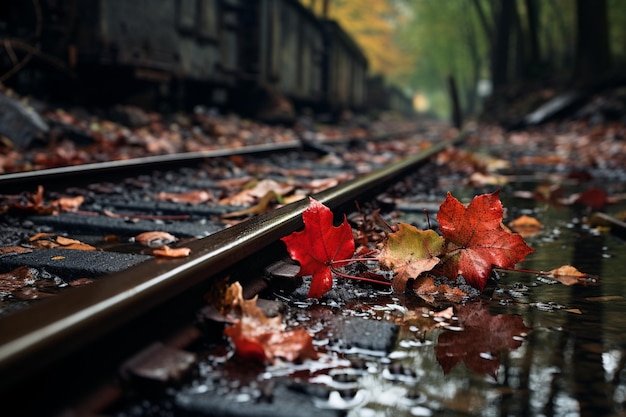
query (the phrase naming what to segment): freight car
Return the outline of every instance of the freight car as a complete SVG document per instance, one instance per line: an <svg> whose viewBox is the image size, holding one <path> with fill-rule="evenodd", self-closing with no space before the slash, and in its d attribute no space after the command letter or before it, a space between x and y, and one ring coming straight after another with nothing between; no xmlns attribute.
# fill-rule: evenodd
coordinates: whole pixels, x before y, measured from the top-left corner
<svg viewBox="0 0 626 417"><path fill-rule="evenodd" d="M297 109L308 108L316 112L329 111L336 113L346 110L361 111L365 107L367 60L356 44L336 22L318 18L297 0L71 0L5 0L0 7L0 36L4 50L0 50L0 77L7 78L7 83L27 93L40 94L45 91L56 97L67 96L69 91L82 92L81 98L91 97L99 103L134 102L145 105L159 101L178 107L193 104L213 105L250 116L281 119L293 117Z"/></svg>
<svg viewBox="0 0 626 417"><path fill-rule="evenodd" d="M413 104L411 98L401 91L399 88L385 84L384 78L380 76L372 76L367 78L366 82L367 104L366 108L368 112L373 113L381 111L388 111L402 115L409 116L414 114Z"/></svg>

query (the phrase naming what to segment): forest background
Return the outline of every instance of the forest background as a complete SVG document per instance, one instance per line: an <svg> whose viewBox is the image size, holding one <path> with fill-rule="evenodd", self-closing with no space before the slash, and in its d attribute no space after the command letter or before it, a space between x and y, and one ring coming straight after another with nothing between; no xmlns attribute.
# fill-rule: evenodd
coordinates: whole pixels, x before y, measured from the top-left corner
<svg viewBox="0 0 626 417"><path fill-rule="evenodd" d="M383 75L388 83L398 86L413 99L416 110L429 112L447 118L451 109L448 91L449 76L455 80L464 114L484 113L503 103L533 92L525 105L530 108L539 101L547 99L564 89L596 85L620 78L620 69L626 67L626 2L622 0L380 0L364 2L360 0L300 0L318 15L337 20L362 48L369 61L371 74Z"/></svg>

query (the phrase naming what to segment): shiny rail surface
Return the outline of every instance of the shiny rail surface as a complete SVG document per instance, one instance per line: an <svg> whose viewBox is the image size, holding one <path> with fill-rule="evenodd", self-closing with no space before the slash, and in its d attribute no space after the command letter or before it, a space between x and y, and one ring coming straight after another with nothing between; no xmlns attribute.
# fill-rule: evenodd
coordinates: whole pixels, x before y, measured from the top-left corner
<svg viewBox="0 0 626 417"><path fill-rule="evenodd" d="M239 148L233 148L150 156L128 159L102 162L13 173L4 174L0 175L0 188L3 194L22 191L26 188L39 185L49 188L59 185L65 185L68 180L72 182L81 181L91 181L96 175L111 179L127 175L130 170L135 170L135 173L143 172L153 169L160 169L170 166L180 166L181 164L201 161L205 159L229 156L264 153L298 149L302 147L302 142L294 141L256 145L251 145Z"/></svg>
<svg viewBox="0 0 626 417"><path fill-rule="evenodd" d="M0 380L0 391L22 381L53 362L68 355L152 308L207 280L301 227L301 213L308 205L308 201L301 200L218 232L187 245L192 251L189 257L182 259L151 259L129 269L107 276L89 285L73 289L62 295L43 301L0 322L0 368L3 376ZM311 196L332 209L336 209L366 195L371 195L419 166L444 149L460 144L467 135L462 134L453 139L434 144L426 150L394 164L357 178ZM70 175L60 170L59 175Z"/></svg>

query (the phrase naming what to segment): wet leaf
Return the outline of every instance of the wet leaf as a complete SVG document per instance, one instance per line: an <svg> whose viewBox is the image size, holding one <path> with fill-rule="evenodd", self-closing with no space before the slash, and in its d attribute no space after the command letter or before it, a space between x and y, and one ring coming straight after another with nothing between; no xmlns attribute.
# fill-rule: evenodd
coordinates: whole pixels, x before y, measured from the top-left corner
<svg viewBox="0 0 626 417"><path fill-rule="evenodd" d="M46 233L39 233L29 238L29 240L34 248L41 249L46 249L59 248L75 250L86 250L90 251L97 250L94 246L84 243L78 240L61 236L55 236L54 234Z"/></svg>
<svg viewBox="0 0 626 417"><path fill-rule="evenodd" d="M224 334L230 338L234 345L238 356L245 359L263 363L268 361L273 363L277 357L290 361L298 359L317 358L317 353L313 345L311 335L303 329L298 329L286 332L281 316L269 317L257 306L257 297L247 300L243 298L241 286L237 281L227 289L225 300L240 316L239 320L224 330Z"/></svg>
<svg viewBox="0 0 626 417"><path fill-rule="evenodd" d="M29 238L30 243L31 242L42 239L43 238L54 236L54 234L53 233L49 233L41 232L42 233L37 233L37 234Z"/></svg>
<svg viewBox="0 0 626 417"><path fill-rule="evenodd" d="M164 245L159 248L154 249L152 252L155 256L173 258L178 258L185 257L189 256L191 252L191 248L184 247L172 248L166 245Z"/></svg>
<svg viewBox="0 0 626 417"><path fill-rule="evenodd" d="M268 192L272 192L276 195L281 197L293 191L295 186L284 182L280 183L274 180L265 179L255 183L254 185L241 191L233 196L225 199L220 200L220 204L224 204L244 206L253 204L257 201L265 196Z"/></svg>
<svg viewBox="0 0 626 417"><path fill-rule="evenodd" d="M62 212L71 212L75 211L83 204L84 200L84 196L77 196L73 197L63 197L58 199L51 202L50 205L56 208Z"/></svg>
<svg viewBox="0 0 626 417"><path fill-rule="evenodd" d="M560 282L565 285L574 285L578 284L583 285L599 285L597 278L588 274L581 272L574 267L570 265L564 265L560 267L552 270L547 273L548 276Z"/></svg>
<svg viewBox="0 0 626 417"><path fill-rule="evenodd" d="M546 203L557 207L563 205L562 200L564 193L563 188L557 184L549 184L543 183L539 185L531 192L522 191L518 190L513 193L516 196L522 198L533 199L541 203Z"/></svg>
<svg viewBox="0 0 626 417"><path fill-rule="evenodd" d="M433 278L428 276L423 276L417 278L412 285L413 292L430 304L435 305L438 301L447 300L457 303L468 297L468 294L459 288L445 284L436 284Z"/></svg>
<svg viewBox="0 0 626 417"><path fill-rule="evenodd" d="M52 206L44 204L44 188L40 185L37 189L37 193L27 193L25 197L26 197L26 202L24 203L17 202L13 204L13 208L22 211L33 212L37 214L44 215L52 214L56 211Z"/></svg>
<svg viewBox="0 0 626 417"><path fill-rule="evenodd" d="M500 359L503 352L519 348L522 343L522 338L528 333L529 328L525 326L521 316L503 314L492 316L489 312L488 308L480 303L457 306L457 316L462 327L463 331L453 331L447 330L440 334L435 349L436 357L443 370L444 374L448 374L457 364L463 363L471 370L479 374L489 375L495 379L500 365Z"/></svg>
<svg viewBox="0 0 626 417"><path fill-rule="evenodd" d="M92 246L75 239L68 238L61 236L57 236L56 241L60 246L67 249L86 250L96 250L96 248Z"/></svg>
<svg viewBox="0 0 626 417"><path fill-rule="evenodd" d="M405 223L398 223L398 231L390 233L380 253L379 258L381 265L396 272L392 285L395 290L403 292L409 279L417 277L424 272L430 271L440 261L438 257L442 252L444 239L432 230L420 230L413 226Z"/></svg>
<svg viewBox="0 0 626 417"><path fill-rule="evenodd" d="M213 195L210 191L202 190L197 190L184 193L175 193L161 192L157 194L156 199L160 201L169 201L177 203L181 203L196 204L204 203L213 199Z"/></svg>
<svg viewBox="0 0 626 417"><path fill-rule="evenodd" d="M130 239L142 245L152 248L159 248L177 241L177 238L169 233L160 231L152 231L148 232L144 232Z"/></svg>
<svg viewBox="0 0 626 417"><path fill-rule="evenodd" d="M277 201L277 196L273 191L269 191L257 204L249 208L242 210L231 212L220 216L224 219L230 219L252 215L259 215L268 212L271 208L271 203Z"/></svg>
<svg viewBox="0 0 626 417"><path fill-rule="evenodd" d="M446 255L442 259L443 266L437 268L437 272L452 279L460 275L464 277L467 283L482 291L494 266L508 268L523 260L530 253L534 252L533 248L528 247L520 235L508 232L502 226L503 208L499 198L499 191L489 194L479 195L466 207L449 193L441 206L437 216L441 232L447 243Z"/></svg>
<svg viewBox="0 0 626 417"><path fill-rule="evenodd" d="M575 203L583 205L591 208L595 210L601 210L607 205L608 201L608 194L604 190L597 188L591 188L586 190L579 195L575 199Z"/></svg>
<svg viewBox="0 0 626 417"><path fill-rule="evenodd" d="M6 247L0 247L0 255L14 253L25 253L32 252L32 249L27 248L19 246L8 246Z"/></svg>
<svg viewBox="0 0 626 417"><path fill-rule="evenodd" d="M509 223L509 227L515 232L524 238L531 237L537 234L543 229L543 225L535 218L525 215L523 215Z"/></svg>
<svg viewBox="0 0 626 417"><path fill-rule="evenodd" d="M33 286L38 277L35 270L26 266L22 266L14 269L6 273L0 274L0 292L10 293L27 286Z"/></svg>
<svg viewBox="0 0 626 417"><path fill-rule="evenodd" d="M312 298L319 298L332 288L332 278L331 263L338 261L346 260L353 256L355 249L355 245L352 230L345 216L341 225L336 228L333 224L333 214L330 209L311 197L309 206L303 213L304 230L295 232L281 239L286 245L291 258L300 263L300 270L298 276L312 275L312 281L308 296ZM346 264L339 262L334 265L339 266Z"/></svg>

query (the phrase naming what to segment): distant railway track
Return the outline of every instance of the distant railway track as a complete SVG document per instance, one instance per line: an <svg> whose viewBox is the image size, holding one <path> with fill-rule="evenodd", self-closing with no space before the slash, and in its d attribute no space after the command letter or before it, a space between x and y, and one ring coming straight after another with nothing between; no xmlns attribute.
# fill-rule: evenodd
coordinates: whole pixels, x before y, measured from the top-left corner
<svg viewBox="0 0 626 417"><path fill-rule="evenodd" d="M151 319L169 321L174 311L180 311L182 299L194 306L219 277L242 274L241 268L261 270L280 257L279 239L301 227L301 214L309 202L303 199L215 232L201 239L192 239L184 245L192 250L188 257L177 259L148 258L130 267L93 280L91 284L65 291L56 296L0 318L0 367L4 376L0 382L0 390L16 401L14 407L26 407L22 401L29 386L37 381L48 381L57 387L64 386L80 391L85 385L74 383L84 378L92 378L96 372L87 370L93 366L94 356L101 359L97 368L120 365L115 362L126 358L143 343L144 333L169 331L180 334L178 324L173 327L146 325ZM283 143L278 145L264 145L230 151L205 152L144 158L132 160L7 175L0 177L3 190L27 189L37 184L59 190L63 186L85 183L85 179L102 178L109 180L148 171L195 163L210 158L257 153L302 151L302 143ZM461 135L453 139L434 143L422 151L313 195L319 201L339 213L354 209L354 202L370 198L428 161L439 152L462 142L465 136ZM51 407L64 406L61 393L51 387L42 401ZM188 327L185 339L196 333ZM37 413L42 404L32 405ZM383 140L394 135L384 135Z"/></svg>

